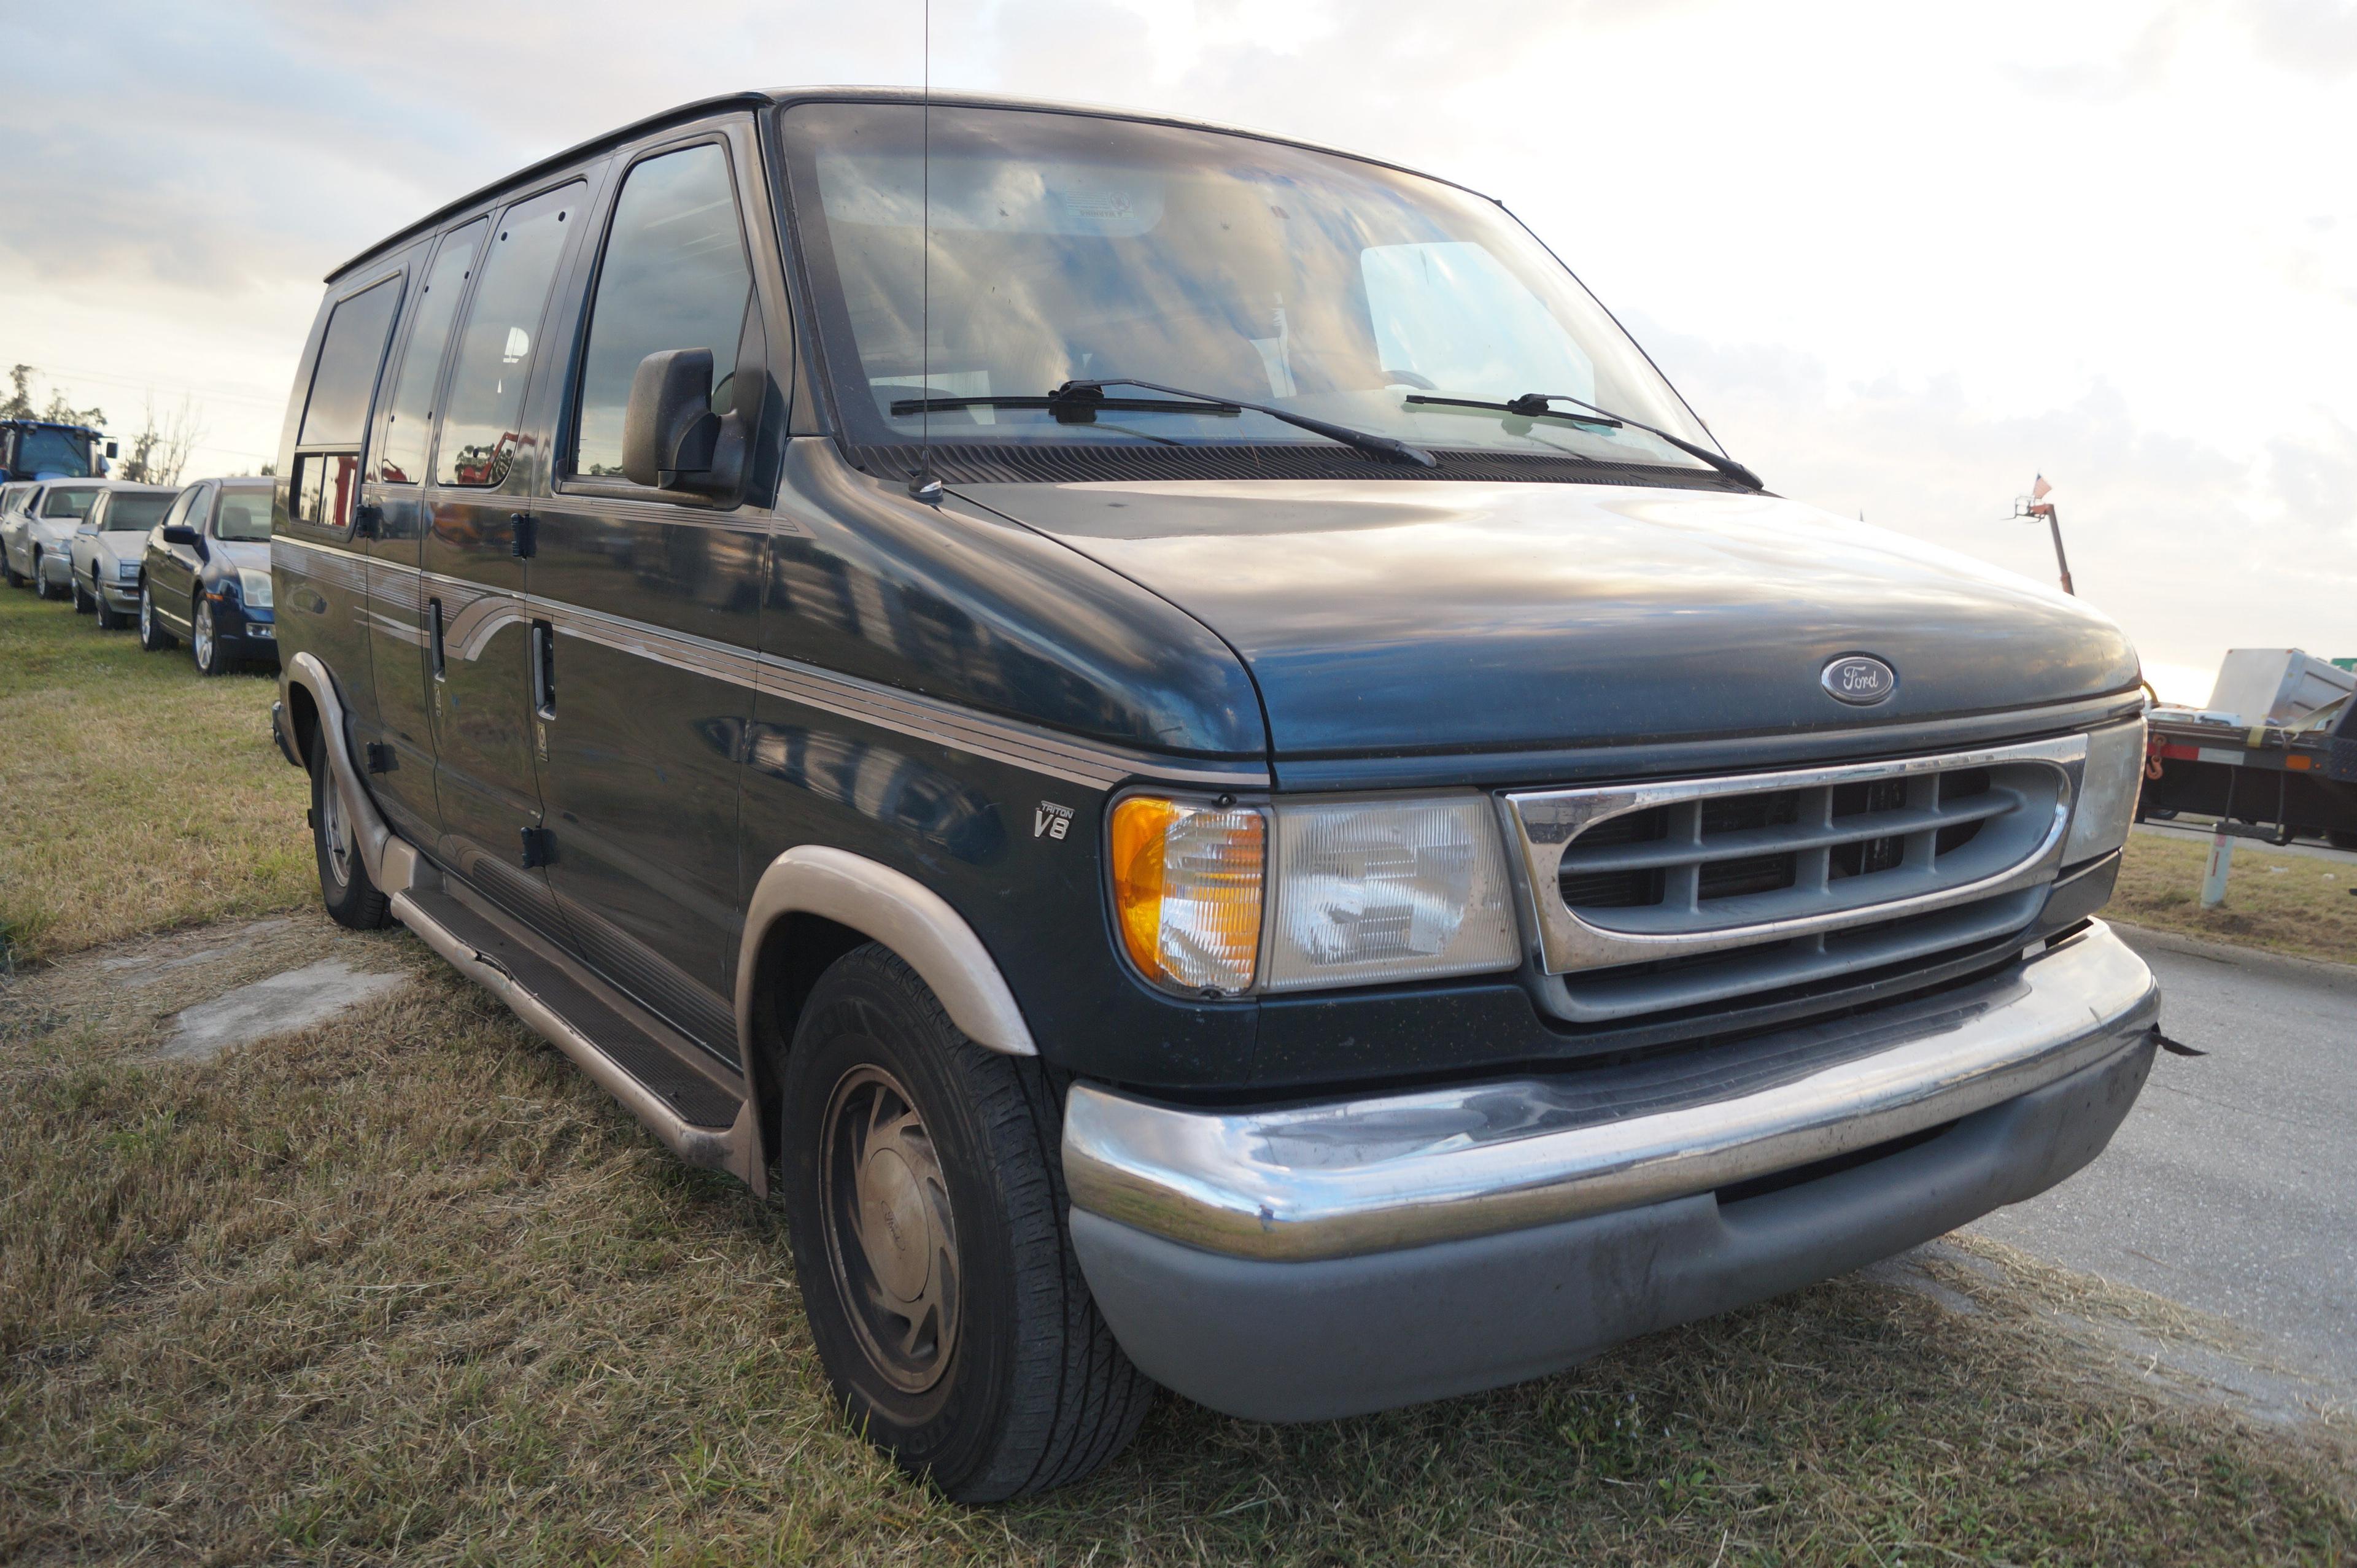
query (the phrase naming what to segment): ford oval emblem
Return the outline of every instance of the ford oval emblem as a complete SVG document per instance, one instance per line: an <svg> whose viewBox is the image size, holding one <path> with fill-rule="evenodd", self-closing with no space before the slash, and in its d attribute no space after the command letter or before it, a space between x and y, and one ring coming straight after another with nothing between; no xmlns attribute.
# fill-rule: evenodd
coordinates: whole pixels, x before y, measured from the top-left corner
<svg viewBox="0 0 2357 1568"><path fill-rule="evenodd" d="M1830 661L1821 672L1821 683L1826 692L1844 703L1861 706L1878 704L1889 699L1896 690L1898 677L1892 668L1878 659L1864 655L1847 655Z"/></svg>

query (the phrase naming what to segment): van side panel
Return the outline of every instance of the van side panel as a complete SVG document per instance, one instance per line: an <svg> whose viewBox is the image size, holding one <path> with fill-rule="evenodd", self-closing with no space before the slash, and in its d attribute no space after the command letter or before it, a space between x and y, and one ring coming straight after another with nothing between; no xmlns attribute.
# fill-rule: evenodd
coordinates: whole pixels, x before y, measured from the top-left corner
<svg viewBox="0 0 2357 1568"><path fill-rule="evenodd" d="M909 501L905 488L851 472L825 437L789 442L772 535L755 719L745 743L744 861L749 877L797 844L834 845L913 876L948 901L985 945L1014 993L1040 1055L1058 1067L1139 1086L1232 1085L1248 1079L1257 1025L1252 1002L1186 1002L1152 991L1124 969L1109 923L1101 849L1105 806L1131 773L1159 777L1201 793L1266 787L1258 712L1229 700L1242 667L1198 625L1092 564L1014 526ZM1123 736L1169 734L1225 758L1151 757L1039 718L1042 713ZM876 681L870 670L911 671L907 682Z"/></svg>

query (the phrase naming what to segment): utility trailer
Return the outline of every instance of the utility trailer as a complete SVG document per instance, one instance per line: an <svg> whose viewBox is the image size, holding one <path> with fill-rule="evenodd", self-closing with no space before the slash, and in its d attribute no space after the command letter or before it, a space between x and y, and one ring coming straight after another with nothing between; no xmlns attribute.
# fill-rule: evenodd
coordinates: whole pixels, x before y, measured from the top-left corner
<svg viewBox="0 0 2357 1568"><path fill-rule="evenodd" d="M2219 832L2285 844L2300 836L2321 837L2339 849L2357 850L2357 674L2341 661L2317 660L2298 650L2233 650L2227 654L2208 705L2201 709L2158 707L2149 711L2147 778L2137 811L2139 821L2189 814L2217 818Z"/></svg>

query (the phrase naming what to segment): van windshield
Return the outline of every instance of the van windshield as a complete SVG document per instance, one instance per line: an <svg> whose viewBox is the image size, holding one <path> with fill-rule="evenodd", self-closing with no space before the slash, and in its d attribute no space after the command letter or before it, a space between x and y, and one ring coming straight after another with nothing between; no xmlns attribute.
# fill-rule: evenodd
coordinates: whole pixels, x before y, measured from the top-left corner
<svg viewBox="0 0 2357 1568"><path fill-rule="evenodd" d="M1500 402L1531 392L1566 394L1706 444L1711 439L1665 381L1581 285L1512 219L1490 201L1444 183L1351 158L1226 134L1055 113L935 105L931 114L930 334L921 239L927 179L920 106L900 103L804 103L781 116L801 246L813 280L838 405L855 443L914 444L924 424L939 443L1318 444L1318 438L1262 414L1186 406L1114 411L1075 424L1045 408L919 408L929 400L1040 396L1069 380L1133 378L1283 408L1416 445L1694 468L1702 465L1657 437L1626 426L1408 403L1415 392Z"/></svg>

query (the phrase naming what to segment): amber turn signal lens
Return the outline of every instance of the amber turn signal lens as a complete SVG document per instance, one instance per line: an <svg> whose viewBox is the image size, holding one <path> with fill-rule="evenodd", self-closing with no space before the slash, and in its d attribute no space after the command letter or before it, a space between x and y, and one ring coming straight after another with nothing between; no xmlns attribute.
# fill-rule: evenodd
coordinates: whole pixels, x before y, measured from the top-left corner
<svg viewBox="0 0 2357 1568"><path fill-rule="evenodd" d="M1260 936L1267 826L1261 811L1248 808L1224 808L1149 796L1132 796L1116 804L1111 821L1110 842L1114 903L1124 943L1135 965L1150 980L1172 991L1240 993L1252 986Z"/></svg>

